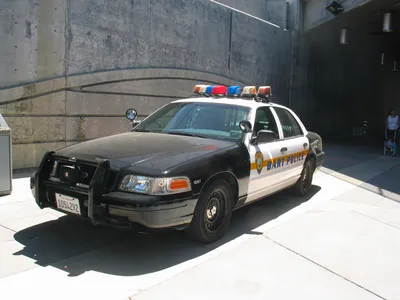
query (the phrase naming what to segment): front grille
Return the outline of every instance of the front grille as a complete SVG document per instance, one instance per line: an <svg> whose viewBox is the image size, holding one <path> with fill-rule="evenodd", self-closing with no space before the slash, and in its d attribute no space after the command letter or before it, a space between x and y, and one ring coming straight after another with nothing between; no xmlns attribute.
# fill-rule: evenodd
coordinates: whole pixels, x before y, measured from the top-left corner
<svg viewBox="0 0 400 300"><path fill-rule="evenodd" d="M65 186L68 186L80 189L86 192L88 192L90 184L99 165L98 163L94 162L76 159L76 161L70 161L68 157L63 157L55 156L50 163L48 172L49 176L49 180L55 183L60 183ZM117 184L119 169L111 167L107 168L100 168L98 176L100 180L96 183L95 194L99 196L105 193L109 193L115 189Z"/></svg>
<svg viewBox="0 0 400 300"><path fill-rule="evenodd" d="M70 183L71 185L75 185L84 187L89 185L93 177L97 167L97 164L93 163L92 164L85 162L80 161L72 162L62 158L56 158L54 163L52 172L50 176L59 180L64 183Z"/></svg>

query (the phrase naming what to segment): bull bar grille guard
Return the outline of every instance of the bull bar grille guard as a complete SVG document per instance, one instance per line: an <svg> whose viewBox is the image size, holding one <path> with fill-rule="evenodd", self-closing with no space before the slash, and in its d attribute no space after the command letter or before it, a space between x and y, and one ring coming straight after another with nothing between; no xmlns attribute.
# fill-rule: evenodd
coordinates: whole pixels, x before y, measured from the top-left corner
<svg viewBox="0 0 400 300"><path fill-rule="evenodd" d="M88 189L88 216L92 223L96 224L100 223L96 220L95 207L95 198L101 196L105 192L104 188L104 184L106 180L107 175L111 169L118 170L111 167L110 161L106 159L102 159L98 161L97 167L91 180ZM46 199L45 191L42 183L43 179L48 179L50 174L50 163L55 160L54 156L55 152L53 151L49 151L45 153L36 173L34 183L35 181L35 200L37 204L40 208L44 208L49 206L42 202L42 199ZM77 160L77 161L93 165L94 161ZM112 184L113 186L116 182L117 176Z"/></svg>

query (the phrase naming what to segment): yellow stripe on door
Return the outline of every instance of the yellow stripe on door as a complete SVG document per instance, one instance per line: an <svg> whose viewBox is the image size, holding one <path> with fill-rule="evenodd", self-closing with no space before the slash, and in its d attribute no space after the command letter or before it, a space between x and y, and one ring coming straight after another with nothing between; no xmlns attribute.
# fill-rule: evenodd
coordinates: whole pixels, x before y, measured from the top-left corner
<svg viewBox="0 0 400 300"><path fill-rule="evenodd" d="M283 156L275 157L277 158L263 160L263 168L267 167L267 172L271 169L279 168L287 165L301 161L306 159L309 150L306 150L302 151L288 154ZM250 170L256 170L257 168L257 159L255 156L255 162L251 162Z"/></svg>

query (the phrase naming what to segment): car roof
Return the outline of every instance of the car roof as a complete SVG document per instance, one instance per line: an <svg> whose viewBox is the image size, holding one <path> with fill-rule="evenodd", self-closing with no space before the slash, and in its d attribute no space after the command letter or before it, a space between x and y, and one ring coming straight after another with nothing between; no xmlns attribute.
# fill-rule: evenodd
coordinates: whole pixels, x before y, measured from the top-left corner
<svg viewBox="0 0 400 300"><path fill-rule="evenodd" d="M189 98L172 101L171 103L187 102L187 103L191 102L196 103L211 103L226 104L238 106L247 107L254 109L256 109L259 107L271 106L272 107L278 107L287 108L283 106L278 104L269 102L269 103L258 102L252 99L237 98L217 97L192 97L194 98Z"/></svg>

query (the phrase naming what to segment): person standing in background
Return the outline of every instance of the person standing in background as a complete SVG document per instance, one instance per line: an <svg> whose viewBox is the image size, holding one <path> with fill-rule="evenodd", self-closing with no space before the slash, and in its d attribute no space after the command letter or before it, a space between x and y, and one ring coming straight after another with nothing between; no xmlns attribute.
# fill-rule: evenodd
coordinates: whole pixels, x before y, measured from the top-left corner
<svg viewBox="0 0 400 300"><path fill-rule="evenodd" d="M394 109L392 109L390 113L386 119L386 126L385 127L386 131L385 132L386 138L389 138L394 139L399 128L399 126L400 122L399 117Z"/></svg>

